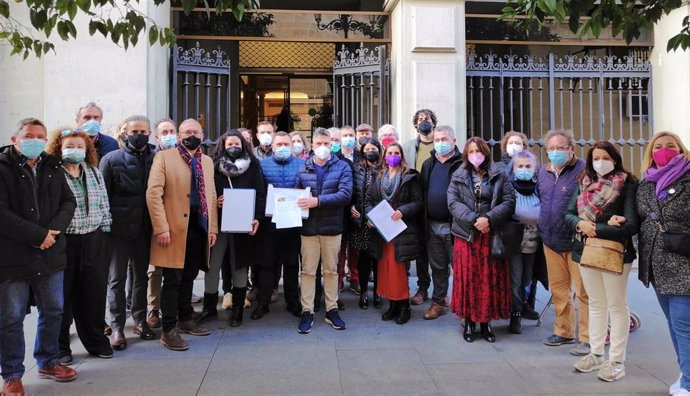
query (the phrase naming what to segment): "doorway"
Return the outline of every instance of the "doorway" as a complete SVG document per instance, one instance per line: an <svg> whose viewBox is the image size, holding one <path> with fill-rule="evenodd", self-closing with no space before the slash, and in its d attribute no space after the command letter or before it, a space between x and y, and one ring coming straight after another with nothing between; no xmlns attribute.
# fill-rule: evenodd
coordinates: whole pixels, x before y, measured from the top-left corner
<svg viewBox="0 0 690 396"><path fill-rule="evenodd" d="M241 125L254 131L260 121L269 121L278 129L286 132L301 131L309 140L313 130L317 127L329 128L333 126L333 107L332 76L326 75L250 74L242 74L240 78L240 109Z"/></svg>

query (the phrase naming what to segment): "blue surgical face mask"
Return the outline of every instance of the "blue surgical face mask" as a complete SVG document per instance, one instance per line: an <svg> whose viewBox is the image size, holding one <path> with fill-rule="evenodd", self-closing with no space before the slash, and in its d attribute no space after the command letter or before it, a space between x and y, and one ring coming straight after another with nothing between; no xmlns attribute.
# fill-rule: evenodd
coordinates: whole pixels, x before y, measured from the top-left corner
<svg viewBox="0 0 690 396"><path fill-rule="evenodd" d="M331 148L331 152L333 153L337 153L340 152L341 148L341 143L337 142L332 142Z"/></svg>
<svg viewBox="0 0 690 396"><path fill-rule="evenodd" d="M300 143L294 143L292 149L293 153L298 154L302 154L304 151L304 145Z"/></svg>
<svg viewBox="0 0 690 396"><path fill-rule="evenodd" d="M85 159L86 154L85 149L79 148L66 148L62 150L62 157L63 161L72 164L78 164L82 163Z"/></svg>
<svg viewBox="0 0 690 396"><path fill-rule="evenodd" d="M552 151L548 152L548 157L553 166L560 166L565 165L568 160L569 155L567 151L553 150L555 151Z"/></svg>
<svg viewBox="0 0 690 396"><path fill-rule="evenodd" d="M279 147L278 147L273 150L273 154L276 159L282 161L286 160L292 156L292 153L290 148L286 146L281 146Z"/></svg>
<svg viewBox="0 0 690 396"><path fill-rule="evenodd" d="M45 149L46 141L42 139L25 139L20 141L20 152L26 157L30 159L34 159L40 156Z"/></svg>
<svg viewBox="0 0 690 396"><path fill-rule="evenodd" d="M94 120L90 120L88 121L82 125L80 129L87 133L89 136L93 137L99 134L101 127L100 123L98 121Z"/></svg>
<svg viewBox="0 0 690 396"><path fill-rule="evenodd" d="M452 145L448 142L442 141L440 142L434 142L434 149L439 156L444 156L451 152L452 148Z"/></svg>
<svg viewBox="0 0 690 396"><path fill-rule="evenodd" d="M529 181L533 179L534 175L534 173L532 169L525 168L521 168L514 171L515 178L518 180L525 181Z"/></svg>
<svg viewBox="0 0 690 396"><path fill-rule="evenodd" d="M174 147L177 142L177 136L174 134L167 134L169 135L165 135L160 138L160 144L163 149L168 149Z"/></svg>
<svg viewBox="0 0 690 396"><path fill-rule="evenodd" d="M341 142L343 147L347 149L353 149L355 146L356 141L354 137L348 136L346 137L342 137Z"/></svg>

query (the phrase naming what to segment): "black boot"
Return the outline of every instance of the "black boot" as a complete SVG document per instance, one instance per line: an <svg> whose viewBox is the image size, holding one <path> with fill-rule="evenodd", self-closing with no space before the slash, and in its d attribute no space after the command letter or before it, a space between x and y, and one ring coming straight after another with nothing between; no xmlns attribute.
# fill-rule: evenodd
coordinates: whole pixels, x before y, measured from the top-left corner
<svg viewBox="0 0 690 396"><path fill-rule="evenodd" d="M521 313L519 312L512 312L510 315L509 332L513 334L520 334L521 332Z"/></svg>
<svg viewBox="0 0 690 396"><path fill-rule="evenodd" d="M494 343L496 338L491 327L490 322L485 322L487 323L480 323L480 328L482 337L488 342L490 343Z"/></svg>
<svg viewBox="0 0 690 396"><path fill-rule="evenodd" d="M360 295L359 301L359 305L360 309L365 310L367 310L369 307L369 302L368 297L366 291L362 291Z"/></svg>
<svg viewBox="0 0 690 396"><path fill-rule="evenodd" d="M199 319L199 323L201 323L217 318L218 315L217 310L218 298L218 293L204 293L203 303L203 307Z"/></svg>
<svg viewBox="0 0 690 396"><path fill-rule="evenodd" d="M473 322L468 318L465 319L465 324L463 332L463 339L467 342L472 343L475 339L475 323Z"/></svg>
<svg viewBox="0 0 690 396"><path fill-rule="evenodd" d="M258 304L255 310L252 312L251 317L252 320L257 320L262 318L265 314L269 312L269 308L268 305L266 305Z"/></svg>
<svg viewBox="0 0 690 396"><path fill-rule="evenodd" d="M396 301L392 301L392 299L389 303L389 308L382 316L382 320L385 321L389 321L394 319L398 317L400 313L400 307L398 302Z"/></svg>
<svg viewBox="0 0 690 396"><path fill-rule="evenodd" d="M247 292L247 288L233 288L232 290L233 306L229 323L230 327L237 327L241 325L243 320L244 302Z"/></svg>
<svg viewBox="0 0 690 396"><path fill-rule="evenodd" d="M398 302L400 309L398 317L396 319L396 323L400 325L402 325L406 323L410 320L411 314L411 307L410 302L407 298L405 300Z"/></svg>
<svg viewBox="0 0 690 396"><path fill-rule="evenodd" d="M381 296L375 293L374 296L374 307L378 309L380 309L381 308L383 304Z"/></svg>

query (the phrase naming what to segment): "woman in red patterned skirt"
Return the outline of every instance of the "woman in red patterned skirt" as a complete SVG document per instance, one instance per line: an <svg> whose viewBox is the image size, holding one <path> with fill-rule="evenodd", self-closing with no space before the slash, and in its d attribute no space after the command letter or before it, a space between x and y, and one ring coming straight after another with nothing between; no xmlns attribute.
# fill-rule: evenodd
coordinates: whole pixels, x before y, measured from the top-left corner
<svg viewBox="0 0 690 396"><path fill-rule="evenodd" d="M468 342L473 342L475 338L475 324L479 321L482 337L489 342L495 342L495 336L490 324L492 319L509 318L511 297L508 265L506 260L499 260L491 257L491 232L510 220L513 215L515 204L515 197L513 187L501 170L492 164L489 145L480 137L472 137L467 141L462 155L466 161L452 176L448 192L448 203L453 219L451 231L455 237L453 283L452 300L450 309L466 321L462 337Z"/></svg>
<svg viewBox="0 0 690 396"><path fill-rule="evenodd" d="M402 145L393 143L385 148L380 171L375 180L371 182L367 190L365 200L365 213L369 212L382 201L386 200L394 210L391 219L405 221L407 228L389 242L385 242L378 233L372 233L368 248L369 253L378 260L378 279L376 293L390 300L390 307L382 316L382 321L395 320L397 324L404 324L409 321L411 313L409 288L407 270L407 262L415 260L419 251L419 242L413 218L423 208L423 198L417 172L413 169L408 169L403 153Z"/></svg>

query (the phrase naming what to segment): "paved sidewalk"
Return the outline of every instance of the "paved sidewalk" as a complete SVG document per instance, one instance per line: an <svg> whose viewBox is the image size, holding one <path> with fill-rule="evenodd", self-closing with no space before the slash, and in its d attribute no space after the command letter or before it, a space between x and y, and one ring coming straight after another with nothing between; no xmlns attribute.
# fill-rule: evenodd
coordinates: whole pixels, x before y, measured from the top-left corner
<svg viewBox="0 0 690 396"><path fill-rule="evenodd" d="M36 310L27 320L27 372L23 380L28 394L131 395L137 394L158 395L363 395L581 395L585 394L650 395L666 395L669 384L677 379L678 369L664 318L652 290L643 288L634 271L630 276L629 291L631 309L642 317L642 327L630 336L625 378L615 383L598 381L595 374L577 374L572 367L577 358L568 354L569 346L545 347L540 340L552 333L553 311L546 314L543 328L537 328L534 321L523 321L523 335L512 335L507 333L507 321L493 322L498 342L490 344L480 339L471 344L463 342L458 319L450 313L434 321L423 321L422 314L429 304L413 308L413 319L403 326L379 320L382 311L372 308L364 312L357 307L357 297L347 290L341 296L348 308L341 313L348 326L344 331L334 331L323 320L323 311L316 314L314 329L310 335L297 334L298 319L286 312L283 301L272 304L270 313L258 322L249 318L251 310L245 310L245 323L237 329L226 326L228 312L222 311L220 320L210 323L214 333L206 337L183 336L191 344L188 352L175 352L164 349L157 341L141 341L127 326L128 350L115 353L114 359L104 360L87 356L77 337L73 337L75 366L80 377L72 383L62 384L38 378L32 352L36 318ZM538 308L542 308L549 297L549 293L540 289ZM204 281L196 280L195 293L202 294Z"/></svg>

